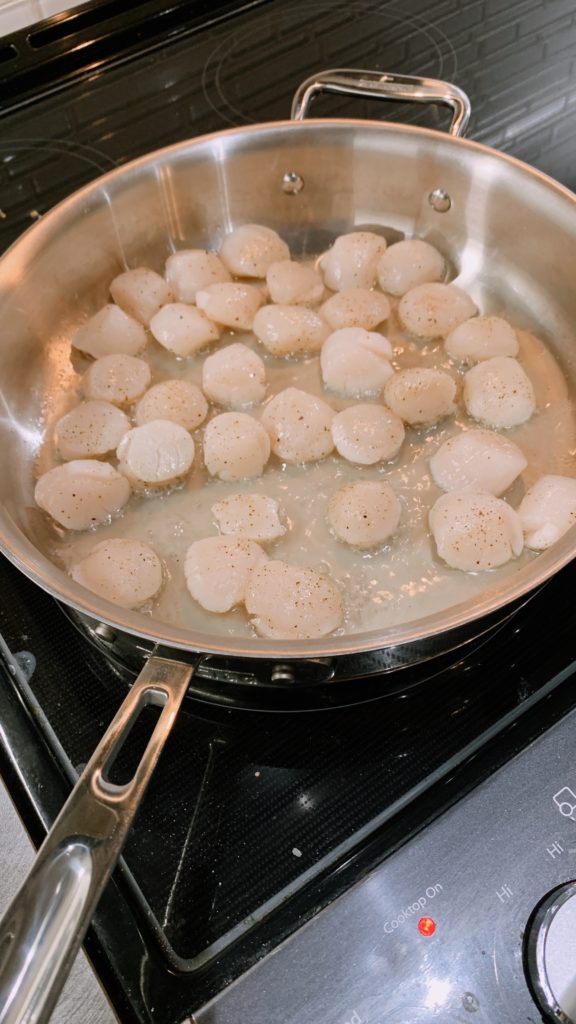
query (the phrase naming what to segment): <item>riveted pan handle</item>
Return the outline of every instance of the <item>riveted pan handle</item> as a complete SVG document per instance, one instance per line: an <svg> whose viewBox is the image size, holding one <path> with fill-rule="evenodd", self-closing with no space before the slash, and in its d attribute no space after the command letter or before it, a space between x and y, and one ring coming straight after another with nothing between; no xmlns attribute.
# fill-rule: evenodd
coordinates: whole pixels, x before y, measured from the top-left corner
<svg viewBox="0 0 576 1024"><path fill-rule="evenodd" d="M444 81L421 77L354 69L336 69L320 72L304 81L295 93L292 105L291 116L293 120L304 120L308 114L314 97L323 92L351 96L357 95L368 98L417 103L437 104L449 107L453 113L449 133L454 136L464 136L470 117L471 107L469 98L460 88Z"/></svg>
<svg viewBox="0 0 576 1024"><path fill-rule="evenodd" d="M0 1024L41 1024L48 1020L90 921L93 911L121 851L127 833L172 726L194 670L194 666L152 656L139 676L79 779L40 850L30 873L0 923ZM135 772L128 783L120 785L111 782L108 773L127 736L143 708L148 705L161 706L162 711Z"/></svg>

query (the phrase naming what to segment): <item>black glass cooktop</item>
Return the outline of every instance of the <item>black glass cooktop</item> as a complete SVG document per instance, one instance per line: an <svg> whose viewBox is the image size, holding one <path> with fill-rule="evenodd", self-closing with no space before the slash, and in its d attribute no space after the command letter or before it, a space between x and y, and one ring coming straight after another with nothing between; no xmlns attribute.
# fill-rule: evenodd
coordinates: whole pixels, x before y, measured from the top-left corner
<svg viewBox="0 0 576 1024"><path fill-rule="evenodd" d="M219 707L191 698L180 717L127 846L124 860L101 904L87 943L122 1020L177 1024L476 781L554 720L572 701L574 568L567 568L489 639L442 665L442 673L388 699L377 699L373 685L364 693L369 702L329 710L286 713ZM473 103L472 137L529 161L571 186L576 179L573 149L576 121L572 76L576 55L576 13L571 2L397 2L265 0L245 5L135 2L118 15L108 4L87 3L74 18L60 18L7 41L0 53L2 131L0 135L0 242L4 247L55 203L95 176L148 150L207 131L288 116L292 94L300 81L321 68L354 66L447 78L466 89ZM2 771L34 837L38 842L122 699L127 684L75 630L53 600L36 589L7 562L0 563L0 631L5 643L0 701ZM317 102L314 113L399 118L444 127L444 116L432 109L401 109L328 96Z"/></svg>
<svg viewBox="0 0 576 1024"><path fill-rule="evenodd" d="M576 99L573 82L576 41L576 11L571 0L526 0L512 5L501 0L405 0L396 3L385 0L263 0L246 4L156 3L131 1L118 25L119 12L108 18L112 4L88 4L80 10L91 20L78 26L79 15L51 26L52 35L35 30L17 34L17 75L11 60L0 61L0 111L3 117L0 144L1 243L7 244L51 206L91 178L149 150L199 134L233 126L288 117L293 93L304 78L330 67L358 67L431 76L454 82L469 94L473 107L469 136L525 160L572 187L576 182L573 142L576 130ZM331 96L317 100L313 113L402 119L442 126L446 116L422 107L410 109ZM180 20L171 27L149 18L163 42L145 36L146 16L154 6ZM58 77L58 67L73 56L79 64L83 53L89 54L83 65ZM46 49L44 78L37 84L39 61ZM107 51L117 44L116 62Z"/></svg>
<svg viewBox="0 0 576 1024"><path fill-rule="evenodd" d="M161 999L167 1010L161 1021L180 1021L183 1010L195 1009L381 859L576 702L574 690L576 612L570 611L575 569L566 568L491 636L472 646L441 673L389 698L373 699L348 707L287 713L220 707L191 697L187 700L149 789L125 849L123 863L99 911L91 940L98 968L111 976L109 990L124 1019L146 1019L148 1001ZM2 769L36 839L50 820L117 709L128 685L72 626L59 605L3 561L0 627L4 684L0 692L3 739ZM362 700L362 680L350 683Z"/></svg>

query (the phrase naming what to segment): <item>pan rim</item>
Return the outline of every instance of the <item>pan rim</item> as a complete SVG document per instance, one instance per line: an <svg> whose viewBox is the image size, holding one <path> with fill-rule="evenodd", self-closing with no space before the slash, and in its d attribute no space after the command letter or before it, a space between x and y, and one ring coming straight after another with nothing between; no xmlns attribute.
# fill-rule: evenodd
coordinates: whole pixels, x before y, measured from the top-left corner
<svg viewBox="0 0 576 1024"><path fill-rule="evenodd" d="M117 606L96 596L73 581L41 552L10 519L6 509L0 525L0 551L36 585L74 609L123 632L177 650L202 652L230 657L287 660L357 654L410 644L422 639L450 633L464 626L469 626L531 592L571 561L576 553L576 525L551 548L538 554L510 578L484 591L480 598L473 598L403 625L361 633L331 636L316 640L273 641L255 636L243 638L183 629ZM32 254L42 248L44 235L56 218L61 218L118 178L154 165L178 153L204 147L224 138L257 136L271 130L312 134L320 128L332 132L342 129L363 129L376 134L407 135L430 138L448 147L466 148L510 165L575 208L576 196L568 188L523 161L473 140L454 137L436 130L417 126L348 118L310 118L300 122L288 120L267 122L226 129L174 143L138 157L105 173L65 198L25 231L0 257L0 277L9 272L11 261L29 248Z"/></svg>

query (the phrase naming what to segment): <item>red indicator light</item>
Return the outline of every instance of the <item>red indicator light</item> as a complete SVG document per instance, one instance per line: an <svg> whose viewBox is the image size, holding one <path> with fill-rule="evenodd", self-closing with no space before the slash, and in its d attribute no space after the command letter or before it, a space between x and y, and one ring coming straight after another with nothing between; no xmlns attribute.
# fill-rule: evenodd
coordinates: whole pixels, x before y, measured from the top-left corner
<svg viewBox="0 0 576 1024"><path fill-rule="evenodd" d="M422 917L418 922L417 926L420 933L421 934L426 937L433 935L436 929L436 922L430 917Z"/></svg>

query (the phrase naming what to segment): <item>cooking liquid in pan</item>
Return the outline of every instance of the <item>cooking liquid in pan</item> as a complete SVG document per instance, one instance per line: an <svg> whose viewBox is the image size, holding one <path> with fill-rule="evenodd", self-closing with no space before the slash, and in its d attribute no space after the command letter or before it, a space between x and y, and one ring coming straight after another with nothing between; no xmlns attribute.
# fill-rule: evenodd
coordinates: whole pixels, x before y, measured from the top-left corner
<svg viewBox="0 0 576 1024"><path fill-rule="evenodd" d="M80 534L54 527L45 554L67 571L102 540L114 537L136 538L148 542L166 564L166 582L154 605L142 610L162 621L216 635L253 636L253 629L243 608L221 615L205 612L190 596L185 586L183 566L186 550L194 540L219 534L211 513L212 504L234 493L261 493L277 499L289 525L286 536L267 548L270 557L325 570L341 585L347 613L339 634L357 633L407 623L479 595L538 556L529 550L498 569L470 574L449 568L437 557L428 526L428 511L441 492L431 478L428 460L443 442L464 427L482 426L466 415L458 392L458 413L431 428L417 430L407 427L404 445L394 461L371 467L354 466L335 454L320 462L301 467L281 465L273 455L260 478L230 483L210 478L203 466L200 440L203 428L195 432L196 454L192 472L182 487L161 495L132 496L123 514L109 524ZM526 455L529 466L503 497L516 509L526 488L544 473L573 475L576 444L576 419L563 370L542 340L529 330L519 330L519 359L534 385L538 412L527 423L504 433L517 443ZM399 495L403 508L401 525L389 544L373 552L361 552L343 545L331 535L326 519L327 502L338 486L361 479L385 479ZM256 350L267 365L268 398L290 385L321 396L337 411L360 402L382 399L343 399L323 389L318 356L287 360L270 356L252 334L226 331L215 345L190 358L178 359L151 340L143 356L152 367L153 383L178 376L201 386L201 367L207 354L237 340ZM78 380L91 361L72 349L68 338L53 339L48 383L44 405L45 439L37 460L37 475L55 465L52 437L54 423L81 399ZM381 330L393 344L395 370L417 365L441 367L461 381L462 372L445 356L442 342L418 344L401 331L395 311L398 300L391 299L392 314ZM517 327L520 323L531 327L537 319L486 296L466 283L482 315L500 314ZM258 419L264 406L245 410ZM209 417L225 410L212 407Z"/></svg>

